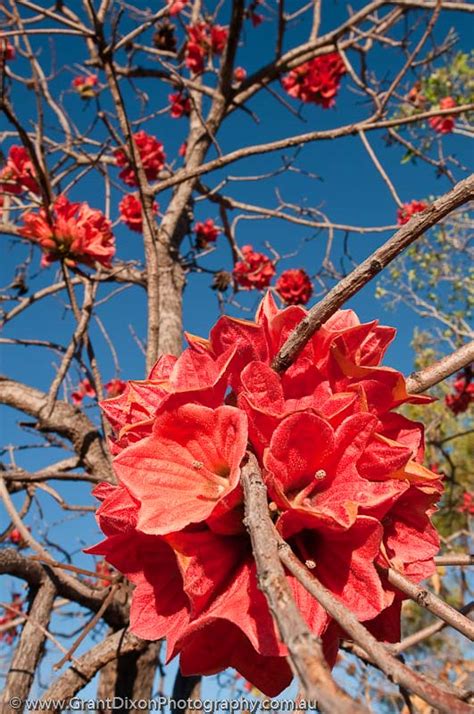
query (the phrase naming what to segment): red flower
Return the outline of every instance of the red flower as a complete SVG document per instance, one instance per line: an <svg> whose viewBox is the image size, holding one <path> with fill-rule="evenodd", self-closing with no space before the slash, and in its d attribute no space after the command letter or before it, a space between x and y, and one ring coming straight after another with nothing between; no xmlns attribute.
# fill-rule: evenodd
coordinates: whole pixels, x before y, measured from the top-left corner
<svg viewBox="0 0 474 714"><path fill-rule="evenodd" d="M166 158L163 148L163 144L154 137L149 135L144 130L134 133L133 138L141 160L146 177L148 181L155 180L164 166ZM129 186L137 186L138 184L134 169L130 165L128 158L123 149L117 149L114 153L117 167L123 167L118 176Z"/></svg>
<svg viewBox="0 0 474 714"><path fill-rule="evenodd" d="M38 212L31 212L23 214L24 227L20 229L21 235L39 244L43 251L42 264L43 268L58 260L63 260L70 265L81 263L93 267L97 263L109 269L115 252L115 241L111 228L111 223L99 210L91 209L87 203L71 203L65 196L61 196L54 202L49 217L44 208Z"/></svg>
<svg viewBox="0 0 474 714"><path fill-rule="evenodd" d="M115 378L104 384L104 388L108 398L113 398L121 395L125 391L127 384L125 381L117 378Z"/></svg>
<svg viewBox="0 0 474 714"><path fill-rule="evenodd" d="M445 402L447 406L455 416L465 412L474 401L474 386L472 368L468 366L465 371L458 374L453 384L455 392L454 394L447 395L445 398Z"/></svg>
<svg viewBox="0 0 474 714"><path fill-rule="evenodd" d="M188 27L187 30L189 39L186 44L185 51L185 62L187 67L195 74L201 74L204 69L204 63L206 59L212 55L220 55L224 50L227 42L228 34L228 29L218 25L212 25L209 23L198 23Z"/></svg>
<svg viewBox="0 0 474 714"><path fill-rule="evenodd" d="M313 292L313 287L310 279L306 272L302 269L290 269L283 272L278 279L276 283L275 288L281 298L289 305L307 304Z"/></svg>
<svg viewBox="0 0 474 714"><path fill-rule="evenodd" d="M143 232L143 215L141 202L136 194L128 194L123 197L119 205L120 219L130 230L141 233ZM154 201L153 208L153 212L157 213L159 209L158 204Z"/></svg>
<svg viewBox="0 0 474 714"><path fill-rule="evenodd" d="M267 696L277 696L291 681L285 646L281 643L262 592L258 588L250 540L245 529L240 469L247 447L256 454L267 488L276 527L303 563L382 640L396 641L399 635L401 595L392 590L383 572L390 565L417 582L434 572L433 557L440 543L429 519L442 489L439 477L421 465L423 432L421 425L391 411L405 402L424 403L428 398L408 394L402 374L380 365L395 330L374 323L360 324L353 311L339 311L323 325L284 374L278 374L269 366L287 337L308 313L300 305L278 310L270 293L265 296L254 323L222 316L206 339L187 335L190 345L180 357L162 356L145 381L129 382L121 395L102 404L115 434L111 443L118 485L101 484L93 492L101 502L96 517L106 539L88 551L101 556L134 583L130 619L131 631L146 639L167 639L168 660L179 654L182 674L211 674L231 666ZM328 662L334 665L341 633L336 624L293 576L286 574L288 583L311 631L321 637Z"/></svg>
<svg viewBox="0 0 474 714"><path fill-rule="evenodd" d="M88 99L93 97L97 95L97 91L96 89L98 82L98 77L95 75L86 75L82 76L78 76L73 79L71 84L74 89L77 90L80 95L82 99Z"/></svg>
<svg viewBox="0 0 474 714"><path fill-rule="evenodd" d="M186 7L188 0L167 0L168 7L170 15L174 15L178 14Z"/></svg>
<svg viewBox="0 0 474 714"><path fill-rule="evenodd" d="M428 119L428 122L431 128L436 132L442 134L447 134L452 132L455 125L455 116L449 115L442 116L435 116ZM448 96L440 100L439 105L439 109L449 109L457 106L457 102L452 97Z"/></svg>
<svg viewBox="0 0 474 714"><path fill-rule="evenodd" d="M463 499L461 504L457 507L458 512L463 513L470 515L474 515L474 493L465 492L463 495Z"/></svg>
<svg viewBox="0 0 474 714"><path fill-rule="evenodd" d="M0 190L7 193L18 195L28 190L36 194L39 194L39 187L35 177L34 166L28 153L24 147L18 146L12 146L9 151L8 157L5 165L0 172Z"/></svg>
<svg viewBox="0 0 474 714"><path fill-rule="evenodd" d="M10 604L8 608L4 607L5 613L0 619L0 641L4 641L6 645L11 645L14 641L17 635L17 626L6 627L4 630L2 626L6 626L15 620L22 614L24 602L22 597L19 593L14 593Z"/></svg>
<svg viewBox="0 0 474 714"><path fill-rule="evenodd" d="M168 98L171 104L170 111L172 118L180 118L184 116L189 116L191 111L191 103L190 99L187 95L182 92L178 92L169 95Z"/></svg>
<svg viewBox="0 0 474 714"><path fill-rule="evenodd" d="M247 76L247 72L245 68L241 67L236 67L234 70L234 78L235 82L239 83L239 84L245 80Z"/></svg>
<svg viewBox="0 0 474 714"><path fill-rule="evenodd" d="M178 153L179 156L185 158L187 150L187 141L184 141L180 146Z"/></svg>
<svg viewBox="0 0 474 714"><path fill-rule="evenodd" d="M290 71L288 75L282 79L282 85L289 95L307 103L314 103L326 109L334 106L342 77L347 72L344 63L339 53L334 52L313 59Z"/></svg>
<svg viewBox="0 0 474 714"><path fill-rule="evenodd" d="M15 528L10 532L8 539L12 544L16 545L20 549L28 547L28 544L23 537L19 529ZM30 529L28 526L28 532Z"/></svg>
<svg viewBox="0 0 474 714"><path fill-rule="evenodd" d="M196 244L198 248L203 249L208 247L209 243L213 243L217 240L220 230L214 223L213 219L208 219L204 221L197 222L194 227L194 230L196 238Z"/></svg>
<svg viewBox="0 0 474 714"><path fill-rule="evenodd" d="M88 378L84 378L79 384L75 391L71 392L71 398L74 404L78 406L82 403L83 398L87 396L87 397L94 398L96 394L95 390Z"/></svg>
<svg viewBox="0 0 474 714"><path fill-rule="evenodd" d="M411 202L403 204L402 208L398 209L397 214L397 219L398 225L403 225L407 223L411 218L414 214L424 211L428 207L428 203L426 201L412 200Z"/></svg>
<svg viewBox="0 0 474 714"><path fill-rule="evenodd" d="M8 38L4 37L5 36L0 36L0 62L4 62L6 61L15 59L15 49L13 45L9 42Z"/></svg>
<svg viewBox="0 0 474 714"><path fill-rule="evenodd" d="M256 289L261 290L268 287L275 273L275 268L271 259L263 253L255 252L250 244L242 247L243 260L236 263L233 272L233 276L238 286L244 289Z"/></svg>
<svg viewBox="0 0 474 714"><path fill-rule="evenodd" d="M101 560L96 563L95 571L98 576L97 584L102 587L106 587L110 586L114 573L112 569L108 563L104 560Z"/></svg>

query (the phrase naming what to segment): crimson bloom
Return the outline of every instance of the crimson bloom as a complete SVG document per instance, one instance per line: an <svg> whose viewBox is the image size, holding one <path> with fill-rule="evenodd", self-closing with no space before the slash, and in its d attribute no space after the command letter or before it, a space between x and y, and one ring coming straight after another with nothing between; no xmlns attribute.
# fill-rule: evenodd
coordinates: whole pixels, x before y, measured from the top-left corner
<svg viewBox="0 0 474 714"><path fill-rule="evenodd" d="M181 92L176 92L178 93L173 93L168 96L171 105L170 110L171 117L176 119L180 118L184 116L189 116L191 111L191 101L189 97L185 93Z"/></svg>
<svg viewBox="0 0 474 714"><path fill-rule="evenodd" d="M35 175L34 166L28 153L24 147L15 145L10 148L6 163L0 171L0 190L7 193L18 195L27 190L37 194L39 193L39 187Z"/></svg>
<svg viewBox="0 0 474 714"><path fill-rule="evenodd" d="M12 645L17 635L17 627L14 625L8 627L9 623L17 619L22 613L24 604L22 596L18 593L14 593L9 607L5 609L4 615L0 619L0 626L6 626L5 629L1 628L0 631L0 641L4 641L6 645Z"/></svg>
<svg viewBox="0 0 474 714"><path fill-rule="evenodd" d="M138 150L146 177L150 181L156 179L164 166L166 158L163 148L163 144L154 137L149 135L143 130L133 134L134 142ZM115 160L117 166L123 168L119 175L120 179L130 186L137 186L138 184L134 169L130 164L126 154L123 149L117 149L114 153Z"/></svg>
<svg viewBox="0 0 474 714"><path fill-rule="evenodd" d="M204 70L204 63L206 59L213 55L220 55L224 50L227 42L228 34L228 29L219 25L213 25L209 23L197 23L187 28L188 38L185 49L185 62L187 67L196 75L201 74Z"/></svg>
<svg viewBox="0 0 474 714"><path fill-rule="evenodd" d="M411 202L403 204L403 206L397 210L397 219L398 225L403 225L407 223L411 218L414 214L424 211L428 206L428 202L421 200L412 200Z"/></svg>
<svg viewBox="0 0 474 714"><path fill-rule="evenodd" d="M139 233L143 233L143 214L141 202L136 194L126 194L119 203L120 220L131 230ZM158 204L154 201L153 208L153 212L157 213L159 209Z"/></svg>
<svg viewBox="0 0 474 714"><path fill-rule="evenodd" d="M104 387L107 397L110 398L116 397L120 395L125 391L127 384L125 381L118 378L115 378L104 384Z"/></svg>
<svg viewBox="0 0 474 714"><path fill-rule="evenodd" d="M290 269L283 272L278 279L275 286L277 292L287 305L307 304L313 292L313 287L310 279L306 272L302 269Z"/></svg>
<svg viewBox="0 0 474 714"><path fill-rule="evenodd" d="M20 234L38 244L43 249L42 266L46 267L56 260L63 260L68 264L73 266L80 262L93 268L96 263L110 269L115 250L115 241L111 228L111 222L105 217L101 211L93 209L86 203L72 203L65 196L61 196L54 202L49 215L43 208L38 212L30 212L23 214L24 227L20 228Z"/></svg>
<svg viewBox="0 0 474 714"><path fill-rule="evenodd" d="M289 95L306 103L314 103L326 109L334 106L341 80L346 72L345 65L339 53L333 52L313 59L292 70L282 80L282 85Z"/></svg>
<svg viewBox="0 0 474 714"><path fill-rule="evenodd" d="M474 515L474 494L469 492L464 492L462 501L456 510L461 513L465 513L469 515Z"/></svg>
<svg viewBox="0 0 474 714"><path fill-rule="evenodd" d="M218 228L212 219L207 219L204 221L197 222L194 227L194 231L196 238L196 244L198 248L203 249L207 248L210 243L214 243L217 239L220 232L219 226Z"/></svg>
<svg viewBox="0 0 474 714"><path fill-rule="evenodd" d="M244 245L241 250L244 259L236 262L233 271L233 276L235 281L238 286L244 289L257 289L261 290L268 287L275 273L275 268L271 259L266 255L262 253L254 251L251 245Z"/></svg>
<svg viewBox="0 0 474 714"><path fill-rule="evenodd" d="M98 94L96 88L98 84L98 77L95 75L82 75L74 78L71 84L73 88L80 94L81 98L86 99L92 98Z"/></svg>
<svg viewBox="0 0 474 714"><path fill-rule="evenodd" d="M0 62L8 61L15 59L15 55L16 55L14 46L9 42L8 38L0 36Z"/></svg>
<svg viewBox="0 0 474 714"><path fill-rule="evenodd" d="M247 72L245 68L241 67L236 67L234 70L234 78L235 82L239 84L245 80L247 76Z"/></svg>
<svg viewBox="0 0 474 714"><path fill-rule="evenodd" d="M455 125L455 117L451 115L445 115L441 116L435 116L428 119L428 122L431 128L436 132L442 134L447 134L452 132ZM457 106L457 102L450 96L440 99L439 106L440 109L449 109Z"/></svg>
<svg viewBox="0 0 474 714"><path fill-rule="evenodd" d="M85 396L86 397L95 398L96 392L93 386L88 378L86 378L81 381L76 389L71 393L71 397L72 401L76 406L80 406Z"/></svg>
<svg viewBox="0 0 474 714"><path fill-rule="evenodd" d="M474 385L472 369L470 366L457 375L453 385L454 389L454 394L446 395L445 400L446 405L454 415L466 412L469 407L474 401Z"/></svg>
<svg viewBox="0 0 474 714"><path fill-rule="evenodd" d="M176 15L180 13L186 6L189 0L167 0L168 7L170 15Z"/></svg>
<svg viewBox="0 0 474 714"><path fill-rule="evenodd" d="M308 313L300 305L278 310L270 293L266 295L253 322L226 317L219 318L208 339L187 335L189 346L179 358L164 354L144 381L128 382L122 394L101 404L114 432L111 442L118 485L100 484L93 492L101 502L96 517L106 539L87 551L102 557L134 584L130 616L130 631L148 640L167 638L167 660L179 654L182 674L212 674L231 666L267 696L277 696L291 681L286 648L280 640L262 592L258 588L251 543L244 526L244 506L240 472L247 448L256 454L266 486L275 526L296 555L380 640L395 641L400 638L400 609L403 595L391 587L383 571L392 566L416 583L434 572L433 558L440 544L430 519L442 489L440 477L423 466L423 426L393 411L403 403L425 403L429 398L408 394L402 374L380 364L395 331L374 321L362 325L352 310L338 311L313 335L287 372L278 375L270 365L287 337ZM309 629L321 638L328 664L334 664L342 631L290 573L285 574L290 588Z"/></svg>

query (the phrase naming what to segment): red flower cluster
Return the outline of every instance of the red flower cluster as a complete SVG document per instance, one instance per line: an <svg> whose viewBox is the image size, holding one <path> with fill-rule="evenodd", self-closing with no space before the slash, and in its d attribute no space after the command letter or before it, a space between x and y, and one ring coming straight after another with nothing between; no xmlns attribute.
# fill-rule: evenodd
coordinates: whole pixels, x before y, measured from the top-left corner
<svg viewBox="0 0 474 714"><path fill-rule="evenodd" d="M189 96L182 92L178 92L169 95L168 98L171 104L170 111L171 117L176 119L189 116L191 111L191 102Z"/></svg>
<svg viewBox="0 0 474 714"><path fill-rule="evenodd" d="M41 266L46 267L56 260L63 260L68 264L73 266L80 262L93 268L97 262L107 268L111 267L112 259L115 253L115 241L111 228L111 223L101 211L93 209L86 203L72 203L64 196L60 196L54 203L49 214L43 209L38 212L30 212L23 215L24 226L20 230L21 235L39 244L43 251Z"/></svg>
<svg viewBox="0 0 474 714"><path fill-rule="evenodd" d="M16 619L22 614L24 602L21 595L17 593L14 593L9 607L5 609L5 614L0 619L0 627L5 626ZM0 629L0 641L4 641L6 645L11 645L15 640L17 633L17 626L12 626L5 629Z"/></svg>
<svg viewBox="0 0 474 714"><path fill-rule="evenodd" d="M267 486L276 527L302 561L381 640L396 641L400 635L400 608L403 595L392 588L382 570L391 565L417 583L434 572L433 558L440 544L429 518L442 488L439 477L421 465L423 426L393 411L399 404L431 401L426 397L408 394L402 374L379 364L396 331L373 322L361 324L352 310L339 311L311 338L293 365L281 376L269 366L289 334L308 312L298 305L279 311L269 293L257 312L256 323L223 316L212 329L208 340L188 335L190 345L180 357L162 356L145 381L129 382L122 396L101 404L115 434L111 443L118 486L103 482L94 491L101 503L96 515L105 540L87 551L102 556L135 584L130 613L131 631L145 639L167 638L168 660L179 653L182 674L212 674L231 666L268 696L277 696L291 681L285 646L281 643L264 597L258 587L250 540L243 523L244 509L240 468L248 448L256 454ZM327 659L334 664L341 632L324 610L289 573L288 583L311 631L323 638Z"/></svg>
<svg viewBox="0 0 474 714"><path fill-rule="evenodd" d="M185 51L185 62L187 67L195 74L201 74L204 69L204 63L205 59L213 55L220 55L224 50L227 42L228 34L228 29L219 25L213 25L209 23L198 23L187 28L189 38L186 44Z"/></svg>
<svg viewBox="0 0 474 714"><path fill-rule="evenodd" d="M105 384L104 387L107 397L110 398L116 397L120 395L126 390L127 382L118 378L114 378Z"/></svg>
<svg viewBox="0 0 474 714"><path fill-rule="evenodd" d="M0 36L0 62L4 63L3 62L15 59L15 49L13 45L9 41L7 37Z"/></svg>
<svg viewBox="0 0 474 714"><path fill-rule="evenodd" d="M411 202L403 204L402 208L398 209L397 214L397 221L398 225L403 225L407 223L411 218L414 214L424 211L428 207L428 203L426 201L418 200L412 200Z"/></svg>
<svg viewBox="0 0 474 714"><path fill-rule="evenodd" d="M461 513L465 513L469 515L474 515L474 493L465 492L463 495L463 500L457 510Z"/></svg>
<svg viewBox="0 0 474 714"><path fill-rule="evenodd" d="M86 378L81 381L76 389L71 394L71 398L73 403L77 406L81 405L84 397L88 397L93 398L96 396L96 392L89 379Z"/></svg>
<svg viewBox="0 0 474 714"><path fill-rule="evenodd" d="M455 392L454 394L447 395L445 398L445 402L447 406L455 416L456 415L466 412L470 405L470 404L474 402L474 385L472 369L468 367L464 372L458 374L453 384Z"/></svg>
<svg viewBox="0 0 474 714"><path fill-rule="evenodd" d="M129 194L124 196L119 205L120 220L131 230L139 233L143 233L143 218L142 205L138 197L134 194ZM159 208L158 204L154 201L153 208L154 213L158 212Z"/></svg>
<svg viewBox="0 0 474 714"><path fill-rule="evenodd" d="M88 99L93 97L97 95L97 91L96 89L98 82L98 77L95 75L86 75L82 76L78 76L73 79L71 84L73 89L77 90L80 95L82 99Z"/></svg>
<svg viewBox="0 0 474 714"><path fill-rule="evenodd" d="M256 289L261 290L268 287L275 273L275 268L271 259L266 255L262 253L254 251L251 245L244 245L241 250L244 259L236 263L233 270L233 276L236 283L239 287L246 289Z"/></svg>
<svg viewBox="0 0 474 714"><path fill-rule="evenodd" d="M0 171L0 191L7 193L18 195L27 190L36 194L39 193L39 187L35 177L34 168L33 164L29 155L25 148L20 146L12 146L9 151L8 157L5 165Z"/></svg>
<svg viewBox="0 0 474 714"><path fill-rule="evenodd" d="M310 279L307 273L302 269L290 269L283 272L276 282L275 289L284 302L288 305L306 304L309 300L313 292L313 287Z"/></svg>
<svg viewBox="0 0 474 714"><path fill-rule="evenodd" d="M447 134L452 132L455 125L455 116L449 115L442 116L435 116L428 119L428 122L431 128L438 133L443 134ZM440 100L439 105L439 109L449 109L457 106L457 102L452 97L448 96Z"/></svg>
<svg viewBox="0 0 474 714"><path fill-rule="evenodd" d="M216 241L220 231L219 227L215 225L213 219L208 219L204 221L197 222L194 227L194 231L196 238L196 244L198 248L203 249L207 248L210 243L214 243Z"/></svg>
<svg viewBox="0 0 474 714"><path fill-rule="evenodd" d="M74 404L80 406L85 396L92 398L96 397L96 391L88 378L84 378L79 384L76 390L71 393L71 398ZM107 398L113 398L119 396L124 392L127 385L127 382L118 378L115 378L104 384L104 388Z"/></svg>
<svg viewBox="0 0 474 714"><path fill-rule="evenodd" d="M304 102L317 104L325 108L334 107L342 76L347 72L344 63L339 53L333 52L313 59L290 71L288 75L282 79L282 85L289 95Z"/></svg>
<svg viewBox="0 0 474 714"><path fill-rule="evenodd" d="M149 181L157 179L158 175L164 166L166 158L163 148L163 144L154 137L141 130L133 135L134 141L139 153L146 177ZM123 149L117 149L114 153L117 167L123 167L119 175L120 179L130 186L137 186L138 184L134 169L131 167L127 157Z"/></svg>

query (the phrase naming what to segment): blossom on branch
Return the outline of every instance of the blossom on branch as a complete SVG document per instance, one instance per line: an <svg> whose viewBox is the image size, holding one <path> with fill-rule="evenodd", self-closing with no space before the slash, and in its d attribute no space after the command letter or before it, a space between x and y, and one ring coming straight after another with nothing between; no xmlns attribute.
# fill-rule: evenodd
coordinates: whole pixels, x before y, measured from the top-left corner
<svg viewBox="0 0 474 714"><path fill-rule="evenodd" d="M39 194L39 187L35 175L34 165L27 151L24 147L15 145L10 148L6 163L0 171L0 190L6 193L18 195L28 190L35 194Z"/></svg>
<svg viewBox="0 0 474 714"><path fill-rule="evenodd" d="M170 110L171 117L176 119L189 116L191 111L191 101L189 97L185 93L181 92L176 92L178 93L173 93L168 96L171 105Z"/></svg>
<svg viewBox="0 0 474 714"><path fill-rule="evenodd" d="M458 512L462 513L466 513L468 515L474 515L474 494L469 492L464 492L462 502L457 508Z"/></svg>
<svg viewBox="0 0 474 714"><path fill-rule="evenodd" d="M403 204L403 206L397 210L397 221L398 225L403 225L407 223L411 218L414 214L424 211L428 206L428 202L421 200L412 200L411 202Z"/></svg>
<svg viewBox="0 0 474 714"><path fill-rule="evenodd" d="M17 619L22 613L24 604L22 596L18 593L14 593L8 608L4 607L5 613L0 619L0 642L3 641L7 645L12 645L17 635L17 626L13 625L8 627L9 623Z"/></svg>
<svg viewBox="0 0 474 714"><path fill-rule="evenodd" d="M313 292L313 288L310 277L303 269L290 269L283 272L278 279L275 286L277 292L284 302L288 305L306 304L309 300Z"/></svg>
<svg viewBox="0 0 474 714"><path fill-rule="evenodd" d="M236 283L240 288L247 289L255 289L262 290L268 286L275 274L275 269L273 261L266 255L262 253L254 251L251 245L244 245L241 250L244 259L236 262L233 271L233 276Z"/></svg>
<svg viewBox="0 0 474 714"><path fill-rule="evenodd" d="M96 75L87 75L75 77L72 81L71 85L80 95L82 99L89 99L97 96L97 92L98 78Z"/></svg>
<svg viewBox="0 0 474 714"><path fill-rule="evenodd" d="M38 244L43 250L41 265L45 267L58 260L63 260L67 265L75 266L78 262L94 268L97 263L110 269L115 251L115 240L111 227L111 223L101 211L93 209L86 203L72 203L64 196L59 196L49 210L42 209L38 212L29 212L22 215L24 225L20 230L20 234Z"/></svg>
<svg viewBox="0 0 474 714"><path fill-rule="evenodd" d="M176 15L180 13L186 6L189 0L166 0L167 2L170 15Z"/></svg>
<svg viewBox="0 0 474 714"><path fill-rule="evenodd" d="M194 227L194 231L196 238L196 244L199 249L204 249L208 247L210 243L214 243L217 239L220 233L220 228L216 225L212 219L205 219L207 220L197 222Z"/></svg>
<svg viewBox="0 0 474 714"><path fill-rule="evenodd" d="M221 55L225 48L228 36L228 29L219 25L213 25L209 23L197 23L187 28L188 36L188 40L185 47L185 61L186 65L191 72L197 75L201 74L204 70L204 64L205 60L214 55Z"/></svg>
<svg viewBox="0 0 474 714"><path fill-rule="evenodd" d="M454 415L466 412L469 407L474 401L474 385L472 369L468 367L465 371L458 374L453 385L455 394L446 395L445 400L446 405Z"/></svg>
<svg viewBox="0 0 474 714"><path fill-rule="evenodd" d="M15 59L16 54L14 46L10 42L6 37L0 35L0 63L11 60Z"/></svg>
<svg viewBox="0 0 474 714"><path fill-rule="evenodd" d="M124 196L120 202L119 206L120 220L131 230L139 233L143 233L143 215L142 204L139 198L136 194L129 194ZM155 201L153 204L153 213L156 214L159 209L158 205Z"/></svg>
<svg viewBox="0 0 474 714"><path fill-rule="evenodd" d="M453 131L455 124L455 116L451 115L444 115L440 116L435 116L428 119L428 122L431 128L436 132L442 134L447 134ZM457 102L450 96L440 99L439 106L440 109L449 109L457 106Z"/></svg>
<svg viewBox="0 0 474 714"><path fill-rule="evenodd" d="M96 392L92 384L88 378L86 378L81 381L76 389L71 393L71 397L72 401L76 406L80 406L85 396L92 398L96 397Z"/></svg>
<svg viewBox="0 0 474 714"><path fill-rule="evenodd" d="M108 398L112 398L118 396L124 392L127 385L127 382L118 378L115 378L104 384L104 389Z"/></svg>
<svg viewBox="0 0 474 714"><path fill-rule="evenodd" d="M248 448L256 455L268 491L269 507L277 529L298 557L342 603L351 609L379 640L398 641L402 595L392 589L384 572L391 566L417 583L432 574L439 541L430 519L442 489L440 477L423 466L423 426L393 411L402 404L430 402L429 398L408 393L403 375L380 364L395 331L374 321L362 325L352 310L337 311L308 341L298 357L283 375L270 367L286 338L308 313L299 305L278 310L270 293L258 308L255 322L221 316L207 339L188 335L189 347L178 357L162 355L146 380L128 382L124 393L101 404L114 432L111 442L117 485L102 483L93 491L101 503L96 515L105 540L87 551L99 555L135 584L130 613L130 631L148 640L167 639L167 660L179 654L182 674L211 674L231 666L267 696L277 696L292 680L285 645L281 642L263 593L259 589L250 539L244 524L244 501L240 470ZM342 631L292 575L287 574L288 583L310 630L321 638L328 663L334 665Z"/></svg>
<svg viewBox="0 0 474 714"><path fill-rule="evenodd" d="M346 72L345 65L339 53L333 52L313 59L290 71L282 80L282 85L289 95L306 103L314 103L325 108L334 107L341 80Z"/></svg>
<svg viewBox="0 0 474 714"><path fill-rule="evenodd" d="M139 154L140 158L147 180L150 181L157 179L164 166L166 158L163 148L163 144L154 137L141 130L133 135L134 142ZM127 155L123 149L117 149L114 153L115 160L117 166L123 168L119 175L120 179L130 186L137 186L138 182L134 168L131 166Z"/></svg>

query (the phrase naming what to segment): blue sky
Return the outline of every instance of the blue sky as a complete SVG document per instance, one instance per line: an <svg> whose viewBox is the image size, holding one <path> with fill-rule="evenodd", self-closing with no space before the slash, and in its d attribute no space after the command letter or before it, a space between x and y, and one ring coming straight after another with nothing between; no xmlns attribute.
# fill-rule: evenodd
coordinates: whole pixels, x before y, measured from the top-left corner
<svg viewBox="0 0 474 714"><path fill-rule="evenodd" d="M321 208L333 221L364 226L395 224L397 206L357 137L343 139L308 144L298 156L296 166L321 178L312 180L293 171L268 181L230 183L225 190L239 200L274 207L276 187L287 201ZM308 131L341 125L366 115L367 109L345 79L335 109L325 111L315 106L302 107L302 121L283 109L267 92L261 92L252 103L251 108L259 117L259 125L244 113L234 113L217 138L225 153L240 147ZM146 333L145 295L141 288L131 288L103 305L99 314L119 355L122 378L138 379L144 377L144 359L132 336L131 329L143 340ZM324 236L314 236L310 229L280 221L248 220L239 222L236 235L239 245L250 244L262 250L267 241L282 255L297 251L298 255L282 261L281 268L304 267L311 274L319 269L325 247ZM447 179L435 177L433 169L422 163L401 165L402 148L386 148L383 132L367 135L403 201L439 195L450 188ZM421 319L404 307L390 313L374 296L375 281L367 286L346 305L356 310L362 321L375 319L398 328L398 336L385 361L408 374L413 368L413 355L410 344L414 329ZM44 515L36 510L29 521L38 535L54 523L49 534L58 542L66 542L77 552L76 563L91 568L93 558L79 554L81 549L99 538L93 516L65 513L47 496L43 496ZM74 326L59 294L26 311L4 329L4 336L50 340L66 344ZM57 356L45 349L1 346L0 372L45 390L54 375ZM94 118L95 103L83 103L68 87L84 56L80 41L59 39L56 44L61 69L51 85L54 96L60 97L80 127L87 127ZM189 274L184 297L184 329L205 336L219 314L214 292L210 290L209 274ZM274 42L272 24L267 20L258 29L246 28L247 45L239 51L237 63L250 71L270 59ZM169 160L174 158L185 134L185 120L175 121L163 114L143 126L163 141ZM205 182L213 186L227 174L243 176L276 170L281 164L281 154L273 154L232 165L228 170L205 177ZM7 284L17 263L28 254L28 247L3 235L3 256L0 266L2 284ZM104 208L103 182L91 175L70 192L73 199L88 201L94 208ZM119 224L115 229L118 258L141 259L140 237ZM16 423L22 416L5 409L0 422L3 443L39 443L34 435L23 437ZM16 453L17 464L34 470L62 456L56 449L29 449ZM391 235L383 234L352 235L349 244L352 257L359 262ZM105 382L115 375L111 352L97 325L92 326L92 337ZM470 46L469 29L462 16L453 13L437 27L438 40L445 36L452 25L459 35L459 50ZM391 48L373 51L374 66L379 76L396 71L396 55ZM202 259L206 268L230 268L230 253L222 236L215 251ZM322 32L334 28L346 15L345 4L332 2L323 7ZM53 282L56 268L40 270L38 249L33 250L31 289ZM168 90L149 78L139 85L149 95L151 108L165 106ZM31 94L15 87L12 97L19 113L26 120L35 114ZM450 136L443 139L445 153L457 154L466 164L472 157L462 137ZM61 493L73 503L91 503L89 485L60 486ZM256 293L238 294L238 300L250 313L229 306L228 313L250 317L261 297ZM195 209L195 219L213 218L220 223L216 205L200 202ZM122 85L132 118L138 117L138 103L130 87ZM344 234L335 235L333 258L335 264L342 256ZM292 31L292 45L307 36L308 26L302 23ZM116 219L120 190L112 189L112 219ZM45 39L34 39L34 44L44 57L49 53ZM0 597L7 597L12 585L3 578ZM165 192L157 198L162 210L166 208L170 193ZM53 132L55 119L47 113L46 123ZM103 286L99 297L109 294L112 288ZM76 383L81 376L73 369L71 382ZM98 418L95 408L88 401L91 417ZM105 93L101 100L104 107L111 108ZM9 129L2 117L0 131ZM105 136L105 129L98 127L97 136ZM23 60L18 59L17 70L23 69ZM4 152L13 141L1 145Z"/></svg>

